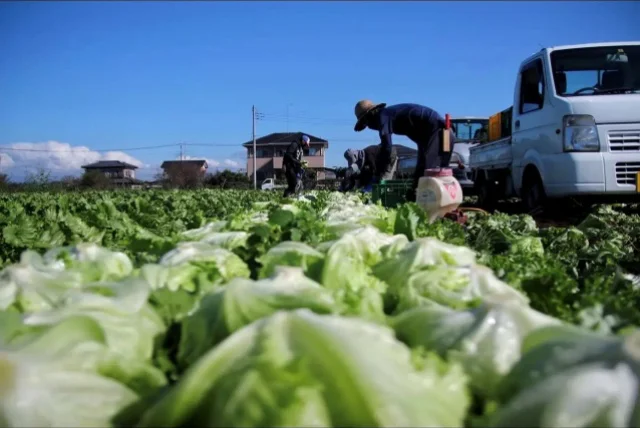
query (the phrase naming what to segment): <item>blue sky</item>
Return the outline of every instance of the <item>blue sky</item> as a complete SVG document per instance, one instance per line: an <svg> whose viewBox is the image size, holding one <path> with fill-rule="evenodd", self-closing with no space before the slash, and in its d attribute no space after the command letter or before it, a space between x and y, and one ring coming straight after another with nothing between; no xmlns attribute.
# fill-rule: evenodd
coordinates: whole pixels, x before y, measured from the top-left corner
<svg viewBox="0 0 640 428"><path fill-rule="evenodd" d="M343 150L377 142L374 131L353 132L353 105L363 97L386 103L416 102L453 115L489 115L510 105L515 74L520 61L543 46L591 42L640 39L640 3L634 2L233 2L0 2L0 145L32 143L21 147L67 148L51 141L96 149L122 149L145 165L141 174L148 173L163 160L178 157L178 147L131 151L125 149L183 142L200 145L186 147L186 155L230 163L245 161L240 144L251 137L251 104L266 116L256 124L258 135L287 130L307 132L330 140L327 166L341 164ZM52 155L57 169L67 166L67 152L5 152L0 168L6 169L13 158L12 174L17 177L24 169L18 166L35 156L45 166Z"/></svg>

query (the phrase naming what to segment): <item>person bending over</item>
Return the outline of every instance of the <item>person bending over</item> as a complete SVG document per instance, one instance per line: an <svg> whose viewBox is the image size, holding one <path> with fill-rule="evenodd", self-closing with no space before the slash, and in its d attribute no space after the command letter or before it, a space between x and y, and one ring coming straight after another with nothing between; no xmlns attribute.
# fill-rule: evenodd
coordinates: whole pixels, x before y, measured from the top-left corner
<svg viewBox="0 0 640 428"><path fill-rule="evenodd" d="M417 104L407 103L388 106L384 103L376 104L369 100L362 100L355 105L355 113L357 120L354 130L358 133L366 128L378 131L381 142L381 163L384 168L391 163L392 134L407 136L417 145L418 155L411 189L407 195L408 200L415 201L416 196L415 192L419 180L423 175L425 169L448 167L455 142L455 134L449 129L450 141L450 150L446 152L441 151L441 139L442 131L445 127L445 121L441 115L431 108Z"/></svg>

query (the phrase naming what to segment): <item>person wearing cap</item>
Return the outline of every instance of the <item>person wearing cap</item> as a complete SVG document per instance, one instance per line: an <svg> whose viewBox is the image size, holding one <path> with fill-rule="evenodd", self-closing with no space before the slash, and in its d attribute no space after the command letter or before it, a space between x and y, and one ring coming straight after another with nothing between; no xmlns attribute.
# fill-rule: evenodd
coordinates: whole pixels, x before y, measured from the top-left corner
<svg viewBox="0 0 640 428"><path fill-rule="evenodd" d="M297 185L301 179L303 166L303 150L309 148L310 142L310 138L306 135L302 135L291 143L285 151L283 159L283 167L287 183L287 187L284 192L284 197L287 197L296 192Z"/></svg>
<svg viewBox="0 0 640 428"><path fill-rule="evenodd" d="M418 145L418 155L411 189L407 195L407 200L415 201L418 182L423 175L425 169L448 167L455 140L455 134L450 130L450 152L441 152L441 132L445 127L445 120L441 115L431 108L417 104L407 103L388 106L384 103L377 104L369 100L360 100L355 107L355 113L357 120L354 130L359 132L367 128L378 131L381 142L381 165L385 167L391 162L392 134L406 136Z"/></svg>
<svg viewBox="0 0 640 428"><path fill-rule="evenodd" d="M392 146L391 156L391 160L383 170L380 154L381 150L381 145L371 145L362 150L354 149L349 149L343 153L348 165L341 188L344 192L355 188L356 180L361 188L369 186L375 181L393 179L397 165L397 150Z"/></svg>

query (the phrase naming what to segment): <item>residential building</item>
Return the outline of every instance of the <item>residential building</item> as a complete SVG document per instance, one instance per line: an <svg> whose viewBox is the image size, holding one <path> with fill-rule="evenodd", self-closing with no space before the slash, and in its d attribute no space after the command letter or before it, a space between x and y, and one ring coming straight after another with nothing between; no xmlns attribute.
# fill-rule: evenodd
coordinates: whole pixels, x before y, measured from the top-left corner
<svg viewBox="0 0 640 428"><path fill-rule="evenodd" d="M107 160L105 161L100 161L82 166L85 172L96 171L104 174L115 185L132 185L140 183L140 181L135 179L135 171L139 167L128 163L116 160Z"/></svg>
<svg viewBox="0 0 640 428"><path fill-rule="evenodd" d="M107 160L105 161L101 161L82 166L82 167L86 172L93 171L98 171L104 173L104 175L110 178L135 178L135 171L139 167L128 163L116 160Z"/></svg>
<svg viewBox="0 0 640 428"><path fill-rule="evenodd" d="M165 174L178 173L183 171L187 172L196 171L204 176L208 168L207 160L180 160L164 161L161 166Z"/></svg>
<svg viewBox="0 0 640 428"><path fill-rule="evenodd" d="M318 180L324 179L325 158L329 143L327 140L302 132L280 132L270 134L256 139L256 146L257 154L256 159L257 181L260 182L268 178L283 179L282 174L282 167L284 152L290 144L298 139L303 135L309 136L310 140L310 148L304 150L304 158L308 163L308 168L316 170ZM247 150L247 174L249 178L253 180L253 140L242 144Z"/></svg>

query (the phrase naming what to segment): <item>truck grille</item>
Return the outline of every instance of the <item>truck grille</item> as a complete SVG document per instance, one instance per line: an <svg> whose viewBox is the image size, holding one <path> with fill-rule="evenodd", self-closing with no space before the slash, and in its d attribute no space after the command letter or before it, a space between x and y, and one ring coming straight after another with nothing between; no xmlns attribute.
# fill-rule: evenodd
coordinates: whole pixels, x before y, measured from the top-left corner
<svg viewBox="0 0 640 428"><path fill-rule="evenodd" d="M611 151L640 151L640 130L625 130L623 131L610 131L607 136L609 145Z"/></svg>
<svg viewBox="0 0 640 428"><path fill-rule="evenodd" d="M618 184L628 184L635 185L637 173L640 172L640 162L622 162L620 163L616 163L616 180Z"/></svg>

